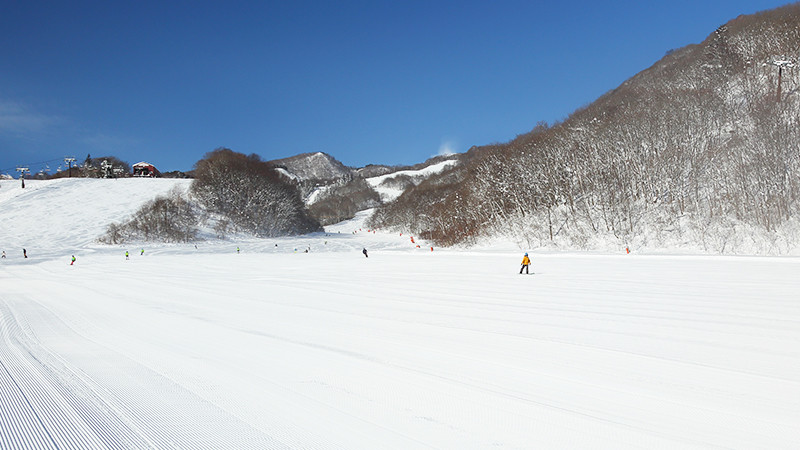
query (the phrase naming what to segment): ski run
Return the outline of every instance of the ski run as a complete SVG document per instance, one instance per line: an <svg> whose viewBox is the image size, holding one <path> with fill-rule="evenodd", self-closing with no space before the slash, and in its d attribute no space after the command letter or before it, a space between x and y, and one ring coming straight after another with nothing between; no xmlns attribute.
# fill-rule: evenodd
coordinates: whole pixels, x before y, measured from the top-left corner
<svg viewBox="0 0 800 450"><path fill-rule="evenodd" d="M24 191L6 179L0 183L0 247L8 256L0 261L0 449L172 448L193 449L386 449L696 448L797 449L800 433L800 264L799 258L672 255L547 253L500 244L474 249L440 249L398 233L364 228L365 214L312 235L274 239L235 238L176 245L103 246L93 242L111 221L120 221L153 196L189 185L183 180L65 180L29 183ZM532 256L531 275L518 274L524 250Z"/></svg>

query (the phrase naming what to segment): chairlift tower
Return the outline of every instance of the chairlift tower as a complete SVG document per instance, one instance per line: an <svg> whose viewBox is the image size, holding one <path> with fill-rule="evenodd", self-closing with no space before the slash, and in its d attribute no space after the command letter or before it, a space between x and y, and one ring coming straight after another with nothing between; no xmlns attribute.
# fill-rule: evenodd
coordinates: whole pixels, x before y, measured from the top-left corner
<svg viewBox="0 0 800 450"><path fill-rule="evenodd" d="M25 187L24 178L25 174L29 172L29 168L27 167L18 167L17 166L16 171L20 172L21 187L24 189Z"/></svg>
<svg viewBox="0 0 800 450"><path fill-rule="evenodd" d="M69 177L71 177L71 169L72 165L76 160L76 158L72 157L65 157L64 160L65 163L68 164Z"/></svg>
<svg viewBox="0 0 800 450"><path fill-rule="evenodd" d="M785 59L779 60L774 60L763 65L770 65L777 66L779 70L778 76L777 91L777 102L781 102L781 89L782 73L784 68L791 68L795 67L795 63L789 60Z"/></svg>

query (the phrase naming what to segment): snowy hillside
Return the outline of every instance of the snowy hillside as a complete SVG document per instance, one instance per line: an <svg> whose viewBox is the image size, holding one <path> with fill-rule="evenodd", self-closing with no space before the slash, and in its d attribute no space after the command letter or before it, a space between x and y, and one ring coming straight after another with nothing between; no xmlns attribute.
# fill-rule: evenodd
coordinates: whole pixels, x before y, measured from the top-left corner
<svg viewBox="0 0 800 450"><path fill-rule="evenodd" d="M30 256L51 257L85 248L96 240L112 222L119 222L133 214L144 203L175 188L185 191L192 181L187 179L134 178L114 179L64 178L55 180L26 180L26 189L21 189L19 180L0 180L0 223L4 224L0 244L7 253L22 254L22 248L26 248Z"/></svg>
<svg viewBox="0 0 800 450"><path fill-rule="evenodd" d="M519 275L521 253L501 243L488 250L433 249L419 238L364 228L366 212L317 234L271 239L241 239L131 248L98 246L92 242L109 221L131 214L154 195L187 186L184 180L74 180L31 182L23 193L14 181L0 183L0 244L9 256L0 261L0 449L101 448L317 449L740 448L795 449L800 429L800 258L716 257L533 253L532 275ZM31 257L22 259L23 244Z"/></svg>
<svg viewBox="0 0 800 450"><path fill-rule="evenodd" d="M800 90L796 89L800 70L775 70L797 57L800 46L800 2L775 9L738 17L714 29L703 42L667 52L660 60L552 126L542 122L507 142L470 148L460 167L438 182L434 177L421 189L412 190L399 201L378 208L374 223L384 228L406 228L444 245L470 245L479 240L514 237L529 246L594 251L628 246L666 252L680 246L684 251L717 254L800 255L800 135L797 131L797 113L800 109ZM781 79L795 87L781 90Z"/></svg>
<svg viewBox="0 0 800 450"><path fill-rule="evenodd" d="M418 182L432 175L438 174L448 168L458 164L458 160L446 160L426 167L418 170L406 170L394 172L384 175L367 178L368 183L379 193L382 201L386 202L391 201L402 195L405 190L386 182L398 177L408 177Z"/></svg>

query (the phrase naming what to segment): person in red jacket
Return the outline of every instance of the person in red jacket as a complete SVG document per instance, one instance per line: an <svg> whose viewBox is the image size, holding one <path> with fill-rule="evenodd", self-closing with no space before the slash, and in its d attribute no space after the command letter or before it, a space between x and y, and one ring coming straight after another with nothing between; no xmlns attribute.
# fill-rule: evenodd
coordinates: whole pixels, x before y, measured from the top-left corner
<svg viewBox="0 0 800 450"><path fill-rule="evenodd" d="M530 260L528 256L528 253L525 253L522 262L522 266L519 273L522 274L523 269L525 270L526 274L529 274L529 270Z"/></svg>

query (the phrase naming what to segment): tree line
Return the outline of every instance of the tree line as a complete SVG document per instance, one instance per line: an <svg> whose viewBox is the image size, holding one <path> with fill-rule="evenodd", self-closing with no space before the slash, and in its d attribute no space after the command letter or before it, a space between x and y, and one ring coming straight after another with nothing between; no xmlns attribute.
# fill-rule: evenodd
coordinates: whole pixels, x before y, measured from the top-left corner
<svg viewBox="0 0 800 450"><path fill-rule="evenodd" d="M188 192L184 193L174 191L166 196L159 197L146 203L128 220L109 225L106 234L100 238L101 242L115 244L135 240L170 242L184 242L196 239L200 226L208 226L221 237L231 233L242 232L261 237L303 234L321 230L320 223L309 215L296 186L279 175L270 164L263 162L256 154L246 155L225 148L219 148L209 153L195 164L195 176Z"/></svg>

